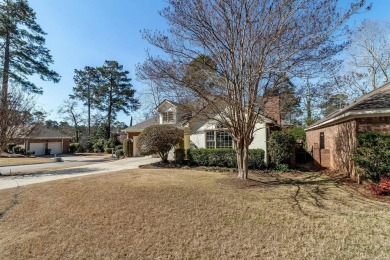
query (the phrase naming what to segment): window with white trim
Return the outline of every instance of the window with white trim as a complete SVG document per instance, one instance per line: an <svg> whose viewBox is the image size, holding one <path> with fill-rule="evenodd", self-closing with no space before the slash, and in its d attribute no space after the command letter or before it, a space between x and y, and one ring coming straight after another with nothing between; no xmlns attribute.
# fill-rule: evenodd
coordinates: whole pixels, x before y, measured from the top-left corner
<svg viewBox="0 0 390 260"><path fill-rule="evenodd" d="M165 111L167 112L163 112L162 115L162 122L165 123L174 123L174 116L173 111Z"/></svg>
<svg viewBox="0 0 390 260"><path fill-rule="evenodd" d="M233 148L233 141L231 135L226 131L216 130L212 130L214 131L207 131L206 134L206 148Z"/></svg>

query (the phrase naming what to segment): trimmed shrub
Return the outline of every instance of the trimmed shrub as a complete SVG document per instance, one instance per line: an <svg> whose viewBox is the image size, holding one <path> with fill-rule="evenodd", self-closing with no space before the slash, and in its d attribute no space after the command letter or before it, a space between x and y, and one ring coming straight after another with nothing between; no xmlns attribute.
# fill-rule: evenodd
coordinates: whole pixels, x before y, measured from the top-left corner
<svg viewBox="0 0 390 260"><path fill-rule="evenodd" d="M248 162L249 168L254 169L264 169L266 166L264 161L265 155L265 154L264 150L260 149L250 149L249 151L249 155Z"/></svg>
<svg viewBox="0 0 390 260"><path fill-rule="evenodd" d="M73 154L74 153L78 151L80 146L80 144L78 143L70 143L69 146L69 153Z"/></svg>
<svg viewBox="0 0 390 260"><path fill-rule="evenodd" d="M122 149L120 149L116 151L115 154L117 159L119 159L123 157L124 157L124 153Z"/></svg>
<svg viewBox="0 0 390 260"><path fill-rule="evenodd" d="M156 125L145 128L139 136L138 143L138 148L141 154L145 155L158 154L161 158L163 162L167 162L168 158L168 154L171 149L175 146L180 143L183 138L184 134L183 130L171 125Z"/></svg>
<svg viewBox="0 0 390 260"><path fill-rule="evenodd" d="M224 167L229 168L233 168L237 167L237 162L236 151L233 149L190 149L188 153L191 163L201 166ZM248 167L251 169L261 169L265 167L264 158L265 152L261 149L249 149Z"/></svg>
<svg viewBox="0 0 390 260"><path fill-rule="evenodd" d="M362 133L357 134L357 147L353 153L353 160L359 168L360 167L363 171L363 176L370 179L375 182L378 182L382 176L390 177L390 133L380 133L373 131L368 132Z"/></svg>
<svg viewBox="0 0 390 260"><path fill-rule="evenodd" d="M35 155L35 151L27 151L26 154L28 156L34 156Z"/></svg>
<svg viewBox="0 0 390 260"><path fill-rule="evenodd" d="M379 183L375 183L371 185L371 188L374 194L379 196L384 195L390 195L390 181L389 179L385 177L381 177Z"/></svg>
<svg viewBox="0 0 390 260"><path fill-rule="evenodd" d="M7 150L6 151L10 153L14 152L13 151L13 148L17 145L15 144L11 143L13 144L7 144Z"/></svg>
<svg viewBox="0 0 390 260"><path fill-rule="evenodd" d="M123 145L119 145L115 146L115 151L118 150L123 149Z"/></svg>
<svg viewBox="0 0 390 260"><path fill-rule="evenodd" d="M17 146L15 146L12 148L12 152L15 154L21 154L21 147Z"/></svg>
<svg viewBox="0 0 390 260"><path fill-rule="evenodd" d="M26 150L23 148L20 149L20 154L26 155L24 154L26 154Z"/></svg>
<svg viewBox="0 0 390 260"><path fill-rule="evenodd" d="M184 162L186 153L185 149L184 149L178 148L180 149L175 149L175 153L174 154L175 158L175 162L179 164L182 164Z"/></svg>
<svg viewBox="0 0 390 260"><path fill-rule="evenodd" d="M113 148L105 148L105 153L110 154L112 154L113 150ZM119 150L121 150L120 148Z"/></svg>
<svg viewBox="0 0 390 260"><path fill-rule="evenodd" d="M131 151L130 146L130 139L124 139L123 142L123 148L124 154L126 157L130 157L132 155L130 149Z"/></svg>
<svg viewBox="0 0 390 260"><path fill-rule="evenodd" d="M272 132L268 142L268 147L272 162L276 165L278 165L284 162L289 162L289 160L293 155L295 147L295 143L296 143L294 136L289 133L285 131L274 131L276 132Z"/></svg>

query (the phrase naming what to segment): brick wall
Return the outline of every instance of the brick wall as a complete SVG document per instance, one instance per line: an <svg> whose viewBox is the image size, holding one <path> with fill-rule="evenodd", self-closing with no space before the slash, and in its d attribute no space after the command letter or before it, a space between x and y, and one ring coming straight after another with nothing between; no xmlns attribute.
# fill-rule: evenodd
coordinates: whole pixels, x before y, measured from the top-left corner
<svg viewBox="0 0 390 260"><path fill-rule="evenodd" d="M264 114L268 117L276 121L276 122L279 126L281 123L281 112L280 97L278 96L267 96L264 101Z"/></svg>
<svg viewBox="0 0 390 260"><path fill-rule="evenodd" d="M390 116L386 117L382 117L362 118L356 119L357 125L357 132L375 131L382 132L390 132Z"/></svg>
<svg viewBox="0 0 390 260"><path fill-rule="evenodd" d="M356 122L353 120L340 124L317 129L306 131L307 146L308 150L313 153L313 157L316 164L323 167L327 167L333 170L339 170L348 173L354 178L353 164L351 160L351 155L355 145ZM320 133L324 132L324 148L320 150Z"/></svg>

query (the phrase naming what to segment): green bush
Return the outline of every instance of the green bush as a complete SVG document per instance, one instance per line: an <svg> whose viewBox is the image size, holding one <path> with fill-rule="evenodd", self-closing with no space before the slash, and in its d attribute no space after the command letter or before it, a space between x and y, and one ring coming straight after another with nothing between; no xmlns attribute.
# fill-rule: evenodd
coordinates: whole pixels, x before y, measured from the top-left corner
<svg viewBox="0 0 390 260"><path fill-rule="evenodd" d="M130 139L124 139L123 142L123 148L124 154L127 158L128 157L132 156L130 147Z"/></svg>
<svg viewBox="0 0 390 260"><path fill-rule="evenodd" d="M167 162L168 158L168 154L171 149L177 145L182 141L184 135L184 131L172 125L153 125L155 126L150 126L144 129L142 133L139 135L138 144L138 148L141 154L145 155L158 154L161 158L163 162Z"/></svg>
<svg viewBox="0 0 390 260"><path fill-rule="evenodd" d="M368 132L357 134L357 148L353 152L353 160L359 168L360 167L363 171L363 176L372 180L378 182L382 176L390 177L390 133L380 133L372 131Z"/></svg>
<svg viewBox="0 0 390 260"><path fill-rule="evenodd" d="M101 138L102 139L97 139L93 145L93 148L95 153L97 152L99 153L104 151L105 145L105 140Z"/></svg>
<svg viewBox="0 0 390 260"><path fill-rule="evenodd" d="M115 151L116 158L119 159L123 157L124 157L124 153L122 149L118 149L120 150Z"/></svg>
<svg viewBox="0 0 390 260"><path fill-rule="evenodd" d="M80 144L78 143L70 143L69 146L69 153L73 154L74 153L78 151L80 146Z"/></svg>
<svg viewBox="0 0 390 260"><path fill-rule="evenodd" d="M279 164L275 166L275 170L280 172L284 172L288 171L289 167L288 164Z"/></svg>
<svg viewBox="0 0 390 260"><path fill-rule="evenodd" d="M188 151L191 163L201 166L224 167L229 168L233 168L237 167L237 162L236 151L233 149L192 149ZM264 158L264 151L261 149L249 149L248 167L251 169L261 169L265 167Z"/></svg>
<svg viewBox="0 0 390 260"><path fill-rule="evenodd" d="M181 149L182 148L178 149L175 149L175 153L174 154L175 158L175 162L179 164L182 164L184 162L186 153L185 149Z"/></svg>
<svg viewBox="0 0 390 260"><path fill-rule="evenodd" d="M113 150L113 148L105 148L105 153L110 154L112 154Z"/></svg>
<svg viewBox="0 0 390 260"><path fill-rule="evenodd" d="M289 162L289 159L292 157L295 150L295 144L296 142L294 136L289 133L285 131L274 131L276 132L272 132L268 142L268 147L272 162L276 165L278 165L284 162Z"/></svg>
<svg viewBox="0 0 390 260"><path fill-rule="evenodd" d="M17 154L21 154L21 147L17 146L14 146L12 149L12 153Z"/></svg>
<svg viewBox="0 0 390 260"><path fill-rule="evenodd" d="M123 149L123 145L119 145L115 146L115 151L118 150Z"/></svg>
<svg viewBox="0 0 390 260"><path fill-rule="evenodd" d="M7 144L7 150L5 150L9 153L12 153L13 152L13 148L17 145L12 143L11 144Z"/></svg>

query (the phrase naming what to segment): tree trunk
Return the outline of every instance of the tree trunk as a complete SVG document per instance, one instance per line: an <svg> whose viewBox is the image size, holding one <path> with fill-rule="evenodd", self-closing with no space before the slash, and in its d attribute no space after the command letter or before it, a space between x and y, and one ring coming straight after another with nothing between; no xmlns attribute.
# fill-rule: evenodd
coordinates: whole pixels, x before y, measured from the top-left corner
<svg viewBox="0 0 390 260"><path fill-rule="evenodd" d="M109 105L107 115L107 122L106 135L106 139L108 139L112 136L110 134L111 132L111 125L112 115L112 111L113 101L112 103L113 98L112 94L113 90L113 85L114 83L112 78L110 81L110 86Z"/></svg>
<svg viewBox="0 0 390 260"><path fill-rule="evenodd" d="M89 81L88 88L88 134L90 137L91 133L91 102L90 87L90 83Z"/></svg>
<svg viewBox="0 0 390 260"><path fill-rule="evenodd" d="M6 36L4 56L3 73L1 97L0 118L1 118L0 129L0 154L4 149L6 145L7 140L7 138L6 134L8 129L8 124L7 126L8 120L7 121L8 115L8 86L9 76L10 54L10 35L7 31Z"/></svg>
<svg viewBox="0 0 390 260"><path fill-rule="evenodd" d="M247 180L248 176L248 152L249 152L246 142L245 143L242 139L236 142L237 164L238 170L238 175L237 177L243 180Z"/></svg>

